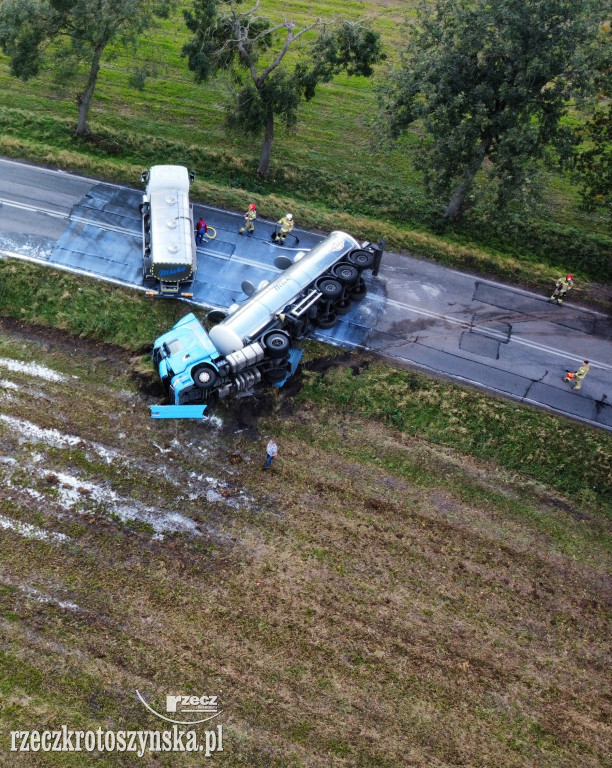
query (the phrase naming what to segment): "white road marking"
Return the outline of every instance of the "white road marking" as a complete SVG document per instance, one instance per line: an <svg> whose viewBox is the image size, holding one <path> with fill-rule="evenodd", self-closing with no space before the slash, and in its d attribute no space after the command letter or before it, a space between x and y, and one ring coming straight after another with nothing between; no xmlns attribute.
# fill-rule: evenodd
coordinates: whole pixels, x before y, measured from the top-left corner
<svg viewBox="0 0 612 768"><path fill-rule="evenodd" d="M56 218L68 220L74 222L85 224L97 229L113 232L135 238L141 243L142 237L140 230L136 231L127 228L105 223L99 223L85 217L37 206L0 199L0 204L17 209L39 214L44 214ZM198 250L203 251L207 256L226 261L231 261L277 273L282 272L273 265L267 265L255 260L234 253L228 256L224 254L208 250L207 246L198 246ZM130 286L134 284L108 279L109 281ZM299 248L285 248L284 250L296 251L305 250ZM25 258L19 254L9 253L16 258ZM43 260L39 262L48 265L55 265ZM73 270L81 274L90 275L94 273L80 272Z"/></svg>

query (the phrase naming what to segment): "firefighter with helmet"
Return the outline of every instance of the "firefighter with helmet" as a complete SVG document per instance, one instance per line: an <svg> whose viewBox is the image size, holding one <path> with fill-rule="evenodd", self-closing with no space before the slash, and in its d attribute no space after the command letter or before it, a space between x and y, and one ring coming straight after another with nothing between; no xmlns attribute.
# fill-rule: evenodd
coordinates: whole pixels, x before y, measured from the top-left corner
<svg viewBox="0 0 612 768"><path fill-rule="evenodd" d="M273 233L272 238L276 240L277 243L282 245L285 240L287 235L292 231L294 226L293 217L291 213L287 213L282 219L276 223L280 226L280 230L278 234Z"/></svg>
<svg viewBox="0 0 612 768"><path fill-rule="evenodd" d="M242 235L246 229L250 235L254 233L254 222L256 218L256 206L252 202L249 206L247 211L244 216L245 220L245 224L242 228L238 230L238 233Z"/></svg>
<svg viewBox="0 0 612 768"><path fill-rule="evenodd" d="M550 298L551 303L556 301L557 304L561 304L566 294L573 286L573 275L568 274L565 278L561 277L556 281L554 294Z"/></svg>
<svg viewBox="0 0 612 768"><path fill-rule="evenodd" d="M576 381L576 382L572 388L574 390L580 390L582 382L585 377L590 370L589 361L584 359L583 363L578 370L574 372L570 371L567 371L566 376L562 378L564 382Z"/></svg>

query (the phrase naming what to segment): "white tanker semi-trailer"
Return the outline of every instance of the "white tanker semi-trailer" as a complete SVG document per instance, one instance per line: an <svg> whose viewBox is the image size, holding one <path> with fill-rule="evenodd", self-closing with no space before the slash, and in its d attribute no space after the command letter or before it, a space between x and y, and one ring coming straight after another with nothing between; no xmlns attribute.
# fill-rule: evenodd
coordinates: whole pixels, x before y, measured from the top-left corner
<svg viewBox="0 0 612 768"><path fill-rule="evenodd" d="M350 311L351 303L362 299L367 291L361 273L369 268L376 276L385 244L359 243L351 236L342 232L334 232L308 253L297 255L293 263L281 256L276 264L286 271L270 282L263 282L256 291L250 283L243 283L243 289L250 296L243 304L230 307L228 316L207 333L192 312L175 325L173 329L156 340L153 349L153 361L158 367L169 405L150 407L153 418L200 418L207 407L217 400L260 384L281 385L294 372L302 352L292 349L293 342L303 338L315 328L330 328L336 323L337 317Z"/></svg>
<svg viewBox="0 0 612 768"><path fill-rule="evenodd" d="M193 293L184 291L185 287L191 285L196 273L197 259L194 229L193 211L189 198L189 185L196 175L183 166L157 165L142 173L141 181L147 185L140 206L142 219L143 255L143 285L150 289L147 295L157 295L190 297Z"/></svg>

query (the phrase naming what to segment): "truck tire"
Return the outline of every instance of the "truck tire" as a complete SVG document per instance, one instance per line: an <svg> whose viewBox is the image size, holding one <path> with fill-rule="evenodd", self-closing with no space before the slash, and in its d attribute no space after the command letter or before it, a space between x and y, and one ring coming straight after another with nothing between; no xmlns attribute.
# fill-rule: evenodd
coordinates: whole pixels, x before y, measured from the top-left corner
<svg viewBox="0 0 612 768"><path fill-rule="evenodd" d="M328 314L330 315L318 316L316 322L317 326L322 329L330 329L336 324L337 318L336 314Z"/></svg>
<svg viewBox="0 0 612 768"><path fill-rule="evenodd" d="M338 279L334 278L325 277L318 280L315 285L317 290L322 293L322 297L321 301L333 301L338 299L342 294L342 285Z"/></svg>
<svg viewBox="0 0 612 768"><path fill-rule="evenodd" d="M218 377L217 373L211 366L204 364L195 369L192 373L192 377L195 384L200 390L210 390L215 384Z"/></svg>
<svg viewBox="0 0 612 768"><path fill-rule="evenodd" d="M289 351L291 343L290 337L283 331L271 331L263 336L263 343L267 351L269 358L274 359L280 359L286 356Z"/></svg>
<svg viewBox="0 0 612 768"><path fill-rule="evenodd" d="M332 272L333 276L340 281L343 286L352 286L358 281L359 275L359 270L354 266L345 262L341 262L333 267Z"/></svg>
<svg viewBox="0 0 612 768"><path fill-rule="evenodd" d="M366 250L354 250L349 254L347 259L349 263L361 270L372 267L374 260L374 254Z"/></svg>
<svg viewBox="0 0 612 768"><path fill-rule="evenodd" d="M281 368L274 368L267 371L264 375L266 382L270 384L277 384L283 381L287 377L289 372L286 366Z"/></svg>
<svg viewBox="0 0 612 768"><path fill-rule="evenodd" d="M227 311L221 310L211 310L206 317L207 321L212 325L216 325L225 319L228 315Z"/></svg>

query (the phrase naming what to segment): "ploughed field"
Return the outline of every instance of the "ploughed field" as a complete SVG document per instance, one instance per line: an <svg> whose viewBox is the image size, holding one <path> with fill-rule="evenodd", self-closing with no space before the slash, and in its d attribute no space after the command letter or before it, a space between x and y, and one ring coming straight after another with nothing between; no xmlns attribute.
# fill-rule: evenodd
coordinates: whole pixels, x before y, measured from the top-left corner
<svg viewBox="0 0 612 768"><path fill-rule="evenodd" d="M535 519L548 515L565 524L568 541L599 525L586 511L546 487L351 414L339 415L282 392L257 402L257 419L245 399L217 412L208 422L151 421L147 405L159 401L132 376L136 364L125 352L62 334L4 325L0 341L0 766L200 766L208 760L190 753L107 754L11 753L9 731L68 727L82 730L162 729L168 725L143 708L137 690L163 712L166 694L218 695L225 748L208 759L218 765L258 767L556 766L589 768L609 764L610 578L603 536L577 554L557 536L547 536ZM268 436L276 437L280 454L269 473L261 472ZM405 472L408 458L419 471Z"/></svg>

